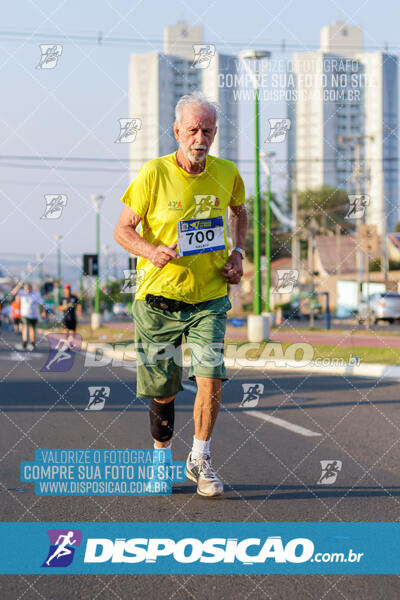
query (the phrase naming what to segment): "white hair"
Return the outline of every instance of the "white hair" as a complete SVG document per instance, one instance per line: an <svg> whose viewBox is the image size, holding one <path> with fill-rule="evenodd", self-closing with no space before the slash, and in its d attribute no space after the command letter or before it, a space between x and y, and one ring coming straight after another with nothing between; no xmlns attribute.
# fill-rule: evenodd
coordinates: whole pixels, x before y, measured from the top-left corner
<svg viewBox="0 0 400 600"><path fill-rule="evenodd" d="M175 121L179 124L182 116L183 108L188 105L200 106L208 109L213 112L215 119L215 124L217 123L219 108L217 104L208 100L206 96L200 91L195 91L190 94L182 96L177 103L175 109Z"/></svg>

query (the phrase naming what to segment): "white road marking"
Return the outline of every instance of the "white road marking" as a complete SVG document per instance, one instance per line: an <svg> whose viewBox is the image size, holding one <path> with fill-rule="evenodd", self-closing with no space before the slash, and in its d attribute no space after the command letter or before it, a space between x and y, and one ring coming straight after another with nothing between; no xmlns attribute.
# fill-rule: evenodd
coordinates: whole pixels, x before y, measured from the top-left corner
<svg viewBox="0 0 400 600"><path fill-rule="evenodd" d="M266 421L304 436L309 437L321 436L321 434L310 430L301 426L294 424L280 418L275 417L256 411L242 411L247 415Z"/></svg>
<svg viewBox="0 0 400 600"><path fill-rule="evenodd" d="M16 351L11 353L0 354L0 360L9 360L19 362L23 362L35 359L42 358L44 355L40 353L31 351L25 352L20 352Z"/></svg>
<svg viewBox="0 0 400 600"><path fill-rule="evenodd" d="M260 412L254 411L243 411L243 413L260 419L266 421L294 432L307 437L321 436L321 434L310 430L301 426L293 424L287 421L280 418L274 417ZM197 387L192 384L183 382L182 386L185 390L190 391L197 394Z"/></svg>

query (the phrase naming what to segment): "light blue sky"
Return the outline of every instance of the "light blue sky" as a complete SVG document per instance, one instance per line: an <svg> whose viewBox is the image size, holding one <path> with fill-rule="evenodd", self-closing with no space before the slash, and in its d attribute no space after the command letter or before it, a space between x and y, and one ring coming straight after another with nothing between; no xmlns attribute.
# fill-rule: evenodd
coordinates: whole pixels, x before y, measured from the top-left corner
<svg viewBox="0 0 400 600"><path fill-rule="evenodd" d="M364 46L382 49L386 41L397 53L400 46L398 39L399 8L392 2L366 2L362 0L308 1L249 0L241 4L225 0L194 2L136 2L129 0L70 2L41 1L8 3L2 12L1 32L33 32L43 35L32 39L0 35L0 68L2 87L0 122L0 156L11 155L77 156L115 158L128 156L128 145L114 143L118 130L118 119L128 115L128 64L130 52L162 50L163 27L182 19L204 26L204 41L216 44L218 51L236 53L243 47L270 48L275 58L290 59L295 44L297 52L313 49L318 45L320 27L341 18L364 28ZM64 234L63 248L66 255L95 251L94 215L90 201L90 193L103 193L106 197L102 212L102 241L111 245L111 251L120 251L112 238L112 230L121 208L119 199L129 182L128 169L117 172L12 168L1 165L12 161L0 160L2 223L0 241L0 255L7 252L55 253L54 233ZM240 158L252 158L253 129L251 105L243 101L240 112L243 134L240 146ZM103 34L136 38L132 45L93 44L59 39L66 34L96 35L100 30ZM40 57L39 43L63 43L63 53L56 69L44 71L35 69ZM44 194L68 194L68 203L61 220L40 220L44 205ZM241 165L248 190L252 191L251 165ZM271 108L264 106L262 139L266 137L266 112ZM276 177L273 187L280 190L283 179ZM282 53L280 46L283 39L286 43L286 51ZM120 165L111 165L109 169L121 169ZM284 111L281 105L276 111Z"/></svg>

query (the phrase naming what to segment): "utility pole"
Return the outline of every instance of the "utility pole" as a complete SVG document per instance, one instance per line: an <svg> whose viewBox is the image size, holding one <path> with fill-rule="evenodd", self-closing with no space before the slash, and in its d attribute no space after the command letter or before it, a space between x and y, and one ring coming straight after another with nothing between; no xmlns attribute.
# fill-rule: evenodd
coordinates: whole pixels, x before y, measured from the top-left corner
<svg viewBox="0 0 400 600"><path fill-rule="evenodd" d="M360 303L363 278L363 267L364 255L360 247L361 224L364 224L365 220L365 212L360 219L356 219L356 237L357 251L356 255L357 259L357 307ZM352 177L356 187L356 196L362 196L362 175L363 175L360 161L361 147L360 140L356 138L355 149L355 159Z"/></svg>
<svg viewBox="0 0 400 600"><path fill-rule="evenodd" d="M336 241L336 247L337 263L336 274L340 276L341 274L341 262L342 264L341 257L341 228L339 224L336 224L335 227L336 237L335 235Z"/></svg>
<svg viewBox="0 0 400 600"><path fill-rule="evenodd" d="M298 239L298 196L297 189L296 170L296 166L292 164L291 171L291 181L289 177L291 197L292 211L292 219L293 227L291 241L292 269L299 272L300 268L300 261Z"/></svg>
<svg viewBox="0 0 400 600"><path fill-rule="evenodd" d="M91 316L91 325L92 329L98 329L101 323L100 306L100 208L105 196L93 194L92 197L92 201L95 209L96 217L96 243L97 265L98 263L96 278L95 305L94 312Z"/></svg>
<svg viewBox="0 0 400 600"><path fill-rule="evenodd" d="M354 165L352 175L352 180L355 184L357 197L359 198L365 193L363 189L364 187L363 183L368 178L361 160L361 150L365 140L367 139L373 142L374 138L373 136L356 134L352 136L338 136L339 143L348 142L355 142L354 151ZM361 229L361 225L365 223L365 209L360 220L358 217L356 220L356 245L357 249L356 253L357 283L357 308L360 302L362 286L364 275L364 254L361 250L360 245Z"/></svg>
<svg viewBox="0 0 400 600"><path fill-rule="evenodd" d="M388 258L387 237L387 229L385 209L385 198L383 198L382 209L381 221L382 225L381 240L381 270L384 283L387 289L388 278L389 264Z"/></svg>
<svg viewBox="0 0 400 600"><path fill-rule="evenodd" d="M315 241L316 228L314 223L311 223L310 231L310 235L308 243L308 266L311 278L311 285L310 320L309 327L314 329L314 300L315 292L314 269L314 262L316 239Z"/></svg>

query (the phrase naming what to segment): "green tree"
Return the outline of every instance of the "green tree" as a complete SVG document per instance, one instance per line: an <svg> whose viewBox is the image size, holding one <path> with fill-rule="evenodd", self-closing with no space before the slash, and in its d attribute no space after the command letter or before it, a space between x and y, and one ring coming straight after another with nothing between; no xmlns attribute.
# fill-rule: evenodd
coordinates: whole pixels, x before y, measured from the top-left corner
<svg viewBox="0 0 400 600"><path fill-rule="evenodd" d="M271 261L281 257L290 255L290 246L291 232L286 232L282 231L283 227L271 208L271 215L270 219L271 227ZM253 220L255 195L253 195L246 199L246 204L248 215L248 232L246 237L245 248L248 259L253 263L254 249L254 224ZM266 197L266 193L261 193L261 254L265 255L265 237ZM276 195L271 192L271 200L278 204L276 200Z"/></svg>
<svg viewBox="0 0 400 600"><path fill-rule="evenodd" d="M317 233L326 233L330 231L335 232L337 225L346 230L354 227L353 223L344 218L348 211L349 204L347 192L327 185L314 190L309 189L298 192L298 221L300 228L309 229L312 221L316 223Z"/></svg>

